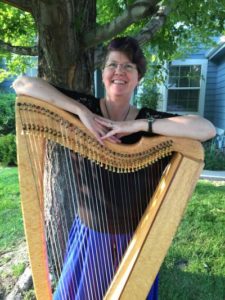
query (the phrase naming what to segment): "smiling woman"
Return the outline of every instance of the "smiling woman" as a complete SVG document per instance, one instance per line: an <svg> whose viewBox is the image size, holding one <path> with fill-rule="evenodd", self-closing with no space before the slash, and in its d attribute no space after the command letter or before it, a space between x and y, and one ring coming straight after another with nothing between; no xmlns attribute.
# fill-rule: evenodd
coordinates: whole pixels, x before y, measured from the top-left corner
<svg viewBox="0 0 225 300"><path fill-rule="evenodd" d="M93 135L102 146L105 140L115 143L133 144L139 141L142 136L152 136L156 134L162 134L168 136L185 137L203 140L213 137L215 130L211 123L202 118L194 116L178 116L145 108L139 110L135 107L130 105L130 98L134 89L146 71L146 60L136 40L130 37L115 38L109 45L102 76L106 91L106 98L98 99L92 96L52 86L42 79L22 77L15 81L14 87L18 95L26 95L41 99L78 116L80 120ZM119 219L118 224L122 224L128 219L130 223L124 232L124 228L115 229L113 223L107 220L110 231L93 230L88 222L84 222L84 216L89 217L94 223L98 221L96 217L96 210L91 207L82 207L80 214L76 215L70 227L70 232L67 244L67 249L60 278L53 299L75 299L75 294L78 299L89 299L86 294L90 291L95 292L95 299L102 299L107 289L113 274L118 265L117 256L123 256L127 243L135 228L133 214L136 209L127 210L124 214L121 208L126 198L132 200L134 204L138 205L140 192L128 192L128 198L124 196L124 186L119 174L117 178L120 188L113 191L120 194L115 198L120 202L116 203L110 203L110 193L112 193L112 183L105 181L109 175L99 176L98 171L94 173L90 170L84 173L82 168L79 174L86 174L79 180L73 180L77 191L83 192L85 198L90 192L91 199L99 205L103 211L117 212ZM156 300L158 296L157 289L157 277L147 299ZM76 171L79 160L76 156L69 153L70 159ZM103 180L105 184L105 192L99 194L99 189L92 184L96 182L102 187ZM113 263L109 265L104 263L102 251L107 254ZM130 174L134 177L132 187L137 190L138 183L143 181ZM47 151L48 155L52 155L57 147L50 145ZM105 280L100 285L96 284L99 277ZM52 182L57 179L58 173L48 180ZM61 159L61 169L65 168L65 160ZM158 167L153 166L153 174L157 174ZM91 184L90 188L81 184L86 182ZM110 174L113 178L113 183L117 183L114 174ZM157 181L158 177L154 175L151 181ZM59 201L67 203L67 198ZM69 168L66 172L74 172ZM98 247L92 247L96 243ZM104 243L107 238L108 243ZM87 281L88 277L92 279ZM85 260L83 257L85 252Z"/></svg>
<svg viewBox="0 0 225 300"><path fill-rule="evenodd" d="M108 111L106 117L113 120L118 121L124 121L129 118L129 113L138 115L138 110L134 107L130 107L130 99L134 90L137 85L139 81L139 75L135 64L132 64L128 59L126 55L118 51L112 51L108 56L105 67L104 67L102 76L104 85L106 90L106 96L104 100L105 107ZM109 110L111 114L108 114Z"/></svg>
<svg viewBox="0 0 225 300"><path fill-rule="evenodd" d="M109 44L102 75L102 77L106 92L106 97L101 101L104 102L103 109L106 118L117 121L134 120L138 114L137 108L130 105L130 100L133 92L140 80L144 75L146 71L146 61L144 56L135 39L127 38L119 38L114 40ZM106 109L106 113L105 114L104 105Z"/></svg>

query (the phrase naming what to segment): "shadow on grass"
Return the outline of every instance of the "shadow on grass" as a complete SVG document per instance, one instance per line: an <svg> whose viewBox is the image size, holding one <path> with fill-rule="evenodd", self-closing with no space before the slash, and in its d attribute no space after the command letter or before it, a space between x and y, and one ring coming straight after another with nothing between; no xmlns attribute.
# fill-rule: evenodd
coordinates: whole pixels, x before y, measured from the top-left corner
<svg viewBox="0 0 225 300"><path fill-rule="evenodd" d="M225 277L208 274L198 273L198 274L187 272L176 267L166 268L164 265L161 269L159 277L159 300L225 300Z"/></svg>

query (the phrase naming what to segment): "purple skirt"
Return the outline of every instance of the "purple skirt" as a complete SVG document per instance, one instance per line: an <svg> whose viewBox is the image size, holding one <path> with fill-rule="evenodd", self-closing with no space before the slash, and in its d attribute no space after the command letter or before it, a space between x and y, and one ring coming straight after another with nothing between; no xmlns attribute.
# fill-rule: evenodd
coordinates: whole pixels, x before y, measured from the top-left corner
<svg viewBox="0 0 225 300"><path fill-rule="evenodd" d="M54 294L54 300L102 300L114 275L120 261L127 247L130 237L128 234L109 234L97 232L87 227L81 222L79 218L76 218L72 227L69 237L67 252L63 266L63 269ZM157 277L154 283L146 300L158 300L158 279Z"/></svg>

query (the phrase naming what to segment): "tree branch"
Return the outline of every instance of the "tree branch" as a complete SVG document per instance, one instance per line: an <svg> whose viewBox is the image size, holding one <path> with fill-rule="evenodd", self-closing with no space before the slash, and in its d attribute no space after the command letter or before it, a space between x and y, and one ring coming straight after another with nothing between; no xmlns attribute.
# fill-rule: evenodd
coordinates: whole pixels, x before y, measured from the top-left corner
<svg viewBox="0 0 225 300"><path fill-rule="evenodd" d="M158 11L154 14L150 20L146 25L140 32L139 34L135 36L141 46L145 44L151 40L155 35L163 26L165 23L167 17L171 11L172 9L172 5L175 1L176 0L171 0L170 2L170 6L162 6L158 7ZM106 51L105 47L103 45L99 45L95 50L95 64L96 68L100 66L102 63L102 59L105 55L105 51Z"/></svg>
<svg viewBox="0 0 225 300"><path fill-rule="evenodd" d="M119 16L110 23L100 27L96 28L85 35L83 42L84 47L91 47L111 38L128 27L131 24L136 22L145 17L154 15L158 10L157 4L161 1L159 0L151 0L145 1L141 0L137 0L131 5Z"/></svg>
<svg viewBox="0 0 225 300"><path fill-rule="evenodd" d="M2 0L0 1L4 3L12 6L27 12L32 13L32 1L24 0Z"/></svg>
<svg viewBox="0 0 225 300"><path fill-rule="evenodd" d="M139 33L135 38L137 39L140 45L144 45L144 44L152 39L158 31L162 28L166 21L167 16L170 14L171 10L171 5L169 6L160 6L158 11L157 12L146 25ZM174 0L172 0L170 3L174 2Z"/></svg>
<svg viewBox="0 0 225 300"><path fill-rule="evenodd" d="M0 40L0 49L5 51L14 53L20 55L37 56L38 54L38 50L37 46L31 47L13 46L11 44L5 43L6 42Z"/></svg>

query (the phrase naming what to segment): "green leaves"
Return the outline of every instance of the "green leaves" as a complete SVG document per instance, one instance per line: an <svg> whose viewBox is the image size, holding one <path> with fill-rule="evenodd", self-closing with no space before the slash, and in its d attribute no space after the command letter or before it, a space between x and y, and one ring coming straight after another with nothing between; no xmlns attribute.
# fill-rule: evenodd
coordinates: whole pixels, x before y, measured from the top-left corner
<svg viewBox="0 0 225 300"><path fill-rule="evenodd" d="M1 93L0 102L0 137L7 134L15 134L15 94L11 93L13 94L6 93L5 95L2 91Z"/></svg>
<svg viewBox="0 0 225 300"><path fill-rule="evenodd" d="M36 44L36 33L33 19L31 14L2 3L0 3L0 40L10 45L15 46L22 46L24 47L28 46L32 46ZM23 73L27 67L32 65L33 63L29 57L17 55L6 51L0 48L0 64L3 58L7 69L0 69L0 82L9 77Z"/></svg>
<svg viewBox="0 0 225 300"><path fill-rule="evenodd" d="M224 23L225 17L225 10L224 1L216 0L201 0L197 1L193 0L188 1L184 0L164 0L159 3L170 8L170 12L162 29L156 32L148 45L151 43L151 48L162 65L164 60L169 60L186 55L191 52L200 44L212 45L210 38L222 35L225 31L225 27ZM37 36L34 20L30 14L6 4L0 3L0 41L16 46L32 46L36 44ZM96 26L102 26L113 21L124 12L131 4L135 3L135 0L96 0L97 14L97 19ZM2 55L7 59L9 71L14 74L23 71L27 62L27 58L16 57L0 49L0 60ZM122 32L119 32L118 35L137 35L145 26L147 22L151 21L150 15L144 19L141 19L130 25ZM83 19L81 15L78 20L74 15L74 24L79 21L82 22ZM1 75L1 79L8 74L5 71ZM33 7L34 12L37 7Z"/></svg>
<svg viewBox="0 0 225 300"><path fill-rule="evenodd" d="M19 45L24 46L32 46L35 42L35 37L36 35L35 30L34 21L31 14L2 3L0 3L0 40L3 40L4 42L19 46Z"/></svg>

